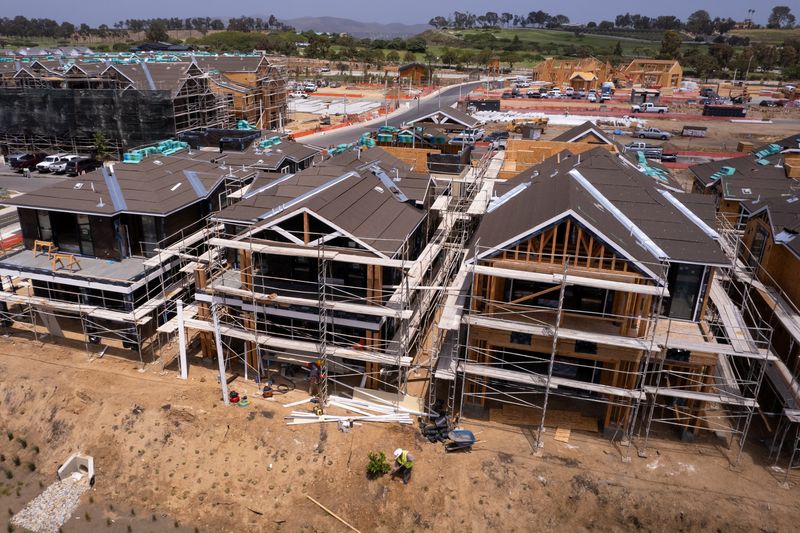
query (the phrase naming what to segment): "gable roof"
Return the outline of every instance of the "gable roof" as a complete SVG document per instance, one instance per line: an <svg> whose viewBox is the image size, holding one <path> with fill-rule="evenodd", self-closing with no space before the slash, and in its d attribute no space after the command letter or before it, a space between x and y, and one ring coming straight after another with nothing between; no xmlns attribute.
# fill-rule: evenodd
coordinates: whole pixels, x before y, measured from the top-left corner
<svg viewBox="0 0 800 533"><path fill-rule="evenodd" d="M619 146L616 142L607 136L596 124L591 121L586 121L584 123L569 129L552 139L553 141L566 142L588 142L583 140L587 136L593 135L600 139L605 144Z"/></svg>
<svg viewBox="0 0 800 533"><path fill-rule="evenodd" d="M743 210L751 216L755 216L762 213L766 213L773 235L773 239L776 244L784 246L797 257L800 258L800 218L800 195L795 193L785 194L741 203Z"/></svg>
<svg viewBox="0 0 800 533"><path fill-rule="evenodd" d="M716 233L707 223L708 213L697 207L693 210L681 202L682 194L656 187L650 179L600 147L584 154L578 164L575 157L554 164L552 159L545 162L537 175L534 170L528 171L529 179L516 181L516 185L502 196L493 200L476 233L476 239L486 251L482 255L487 256L568 216L573 218L654 278L654 265L663 259L678 262L721 265L729 264L726 257L714 240ZM698 204L693 196L689 202Z"/></svg>
<svg viewBox="0 0 800 533"><path fill-rule="evenodd" d="M206 152L197 152L190 156L185 151L169 156L152 156L135 165L119 163L109 168L104 167L76 178L62 181L2 202L6 205L28 208L106 216L127 213L164 216L202 200L209 198L218 186L229 176L243 178L255 172L250 168L223 168L210 160L217 154Z"/></svg>
<svg viewBox="0 0 800 533"><path fill-rule="evenodd" d="M223 210L217 217L221 221L247 224L266 228L296 213L307 211L330 226L337 228L382 254L391 257L401 250L405 240L427 216L425 204L430 184L430 176L411 171L409 166L378 147L360 152L344 152L316 166L308 168L293 175L278 176L273 174L265 179L260 178L240 202Z"/></svg>
<svg viewBox="0 0 800 533"><path fill-rule="evenodd" d="M233 73L254 72L258 71L264 61L267 61L266 57L262 55L217 56L197 55L192 58L203 71L215 70L221 73Z"/></svg>
<svg viewBox="0 0 800 533"><path fill-rule="evenodd" d="M705 189L718 184L723 177L734 176L753 181L764 179L786 178L785 169L777 166L783 158L781 151L800 148L800 133L799 133L759 147L749 153L743 153L741 156L699 164L690 167L690 171L694 174L696 182Z"/></svg>
<svg viewBox="0 0 800 533"><path fill-rule="evenodd" d="M447 123L447 120L460 124L466 128L473 128L480 124L479 120L466 113L451 107L442 107L432 112L406 121L406 124L412 124L430 119L433 123L442 124Z"/></svg>
<svg viewBox="0 0 800 533"><path fill-rule="evenodd" d="M131 81L134 88L140 91L167 91L173 96L177 95L189 75L189 71L193 64L185 62L171 62L163 63L142 62L112 65L115 69Z"/></svg>

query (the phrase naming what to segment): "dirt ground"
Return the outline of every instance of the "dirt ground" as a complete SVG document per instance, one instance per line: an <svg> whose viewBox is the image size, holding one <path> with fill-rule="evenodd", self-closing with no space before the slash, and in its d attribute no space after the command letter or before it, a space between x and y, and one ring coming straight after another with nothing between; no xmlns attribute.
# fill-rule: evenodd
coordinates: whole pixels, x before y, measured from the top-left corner
<svg viewBox="0 0 800 533"><path fill-rule="evenodd" d="M282 418L290 411L281 404L306 397L299 389L271 401L254 397L255 385L234 381L232 387L251 396L250 407L224 407L211 365L192 365L189 382L178 380L174 371L160 373L153 364L139 372L139 363L108 357L90 360L82 349L35 342L14 334L0 340L0 450L3 454L1 468L13 477L0 476L0 503L8 509L7 519L52 480L57 466L74 450L94 455L97 481L63 531L142 531L344 531L345 527L306 498L310 495L362 532L417 531L645 530L650 531L795 531L800 514L797 485L781 488L782 475L767 468L761 445L747 447L738 469L731 468L728 449L712 442L685 444L671 437L653 440L646 459L595 434L573 432L568 443L556 442L546 433L544 448L536 455L521 428L468 419L462 425L476 432L479 442L471 454L445 454L441 446L428 443L413 426L364 425L342 434L335 425L286 426ZM414 474L408 486L387 477L369 481L364 474L369 450L390 453L396 447L408 448L415 456ZM35 461L35 472L25 465Z"/></svg>
<svg viewBox="0 0 800 533"><path fill-rule="evenodd" d="M727 152L735 152L740 141L748 141L758 146L800 133L800 120L790 121L778 121L763 124L753 123L734 123L726 121L707 121L700 123L689 120L665 119L654 119L647 116L647 126L658 128L673 134L672 138L666 143L656 140L647 140L648 144L658 145L667 144L668 149L682 151ZM693 125L707 127L706 137L701 138L693 137L681 137L680 133L685 125ZM550 140L571 128L567 126L554 126L548 126L542 138L546 140ZM617 139L624 144L634 140L632 137L623 135ZM504 129L504 125L500 124L491 126L488 130L497 130Z"/></svg>

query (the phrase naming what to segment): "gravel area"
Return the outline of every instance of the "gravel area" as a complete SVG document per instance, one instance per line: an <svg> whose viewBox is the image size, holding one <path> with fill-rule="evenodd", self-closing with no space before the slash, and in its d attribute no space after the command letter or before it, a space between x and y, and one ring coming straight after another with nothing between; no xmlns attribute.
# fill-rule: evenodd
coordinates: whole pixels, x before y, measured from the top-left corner
<svg viewBox="0 0 800 533"><path fill-rule="evenodd" d="M68 478L50 485L45 491L30 502L10 520L12 525L24 528L35 533L56 533L65 522L71 517L79 502L81 495L89 489L88 479L84 478L78 479Z"/></svg>

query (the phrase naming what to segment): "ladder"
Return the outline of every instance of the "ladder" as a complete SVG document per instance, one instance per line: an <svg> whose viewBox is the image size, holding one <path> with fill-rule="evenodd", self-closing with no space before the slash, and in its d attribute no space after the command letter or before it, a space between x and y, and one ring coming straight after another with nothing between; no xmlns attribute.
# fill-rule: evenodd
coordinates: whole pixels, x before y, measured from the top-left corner
<svg viewBox="0 0 800 533"><path fill-rule="evenodd" d="M327 294L327 263L325 257L325 252L324 241L320 240L320 243L317 248L318 254L318 304L319 322L318 326L319 340L319 344L320 376L318 388L318 393L319 407L324 408L328 398L328 376L327 353L327 327L328 323Z"/></svg>

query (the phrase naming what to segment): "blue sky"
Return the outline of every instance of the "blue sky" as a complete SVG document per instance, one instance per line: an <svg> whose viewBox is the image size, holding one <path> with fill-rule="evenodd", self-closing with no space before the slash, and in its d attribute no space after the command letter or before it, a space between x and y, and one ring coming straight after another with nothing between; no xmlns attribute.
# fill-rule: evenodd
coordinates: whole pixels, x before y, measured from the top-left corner
<svg viewBox="0 0 800 533"><path fill-rule="evenodd" d="M764 23L773 5L788 5L800 18L800 0L759 1L755 0L672 0L668 3L637 0L540 0L535 2L515 0L457 0L399 0L298 0L293 2L262 0L237 0L231 4L198 0L145 0L127 1L89 0L4 0L1 16L11 17L19 15L83 22L93 25L133 18L209 16L213 17L252 16L275 14L278 18L291 18L305 16L338 16L362 21L416 23L425 23L435 15L448 14L455 10L482 13L490 9L497 12L525 13L540 9L554 14L561 13L578 23L593 20L612 19L618 14L628 12L652 16L665 14L677 16L684 20L693 10L706 9L712 16L731 17L737 20L745 18L749 8L756 9L755 20Z"/></svg>

